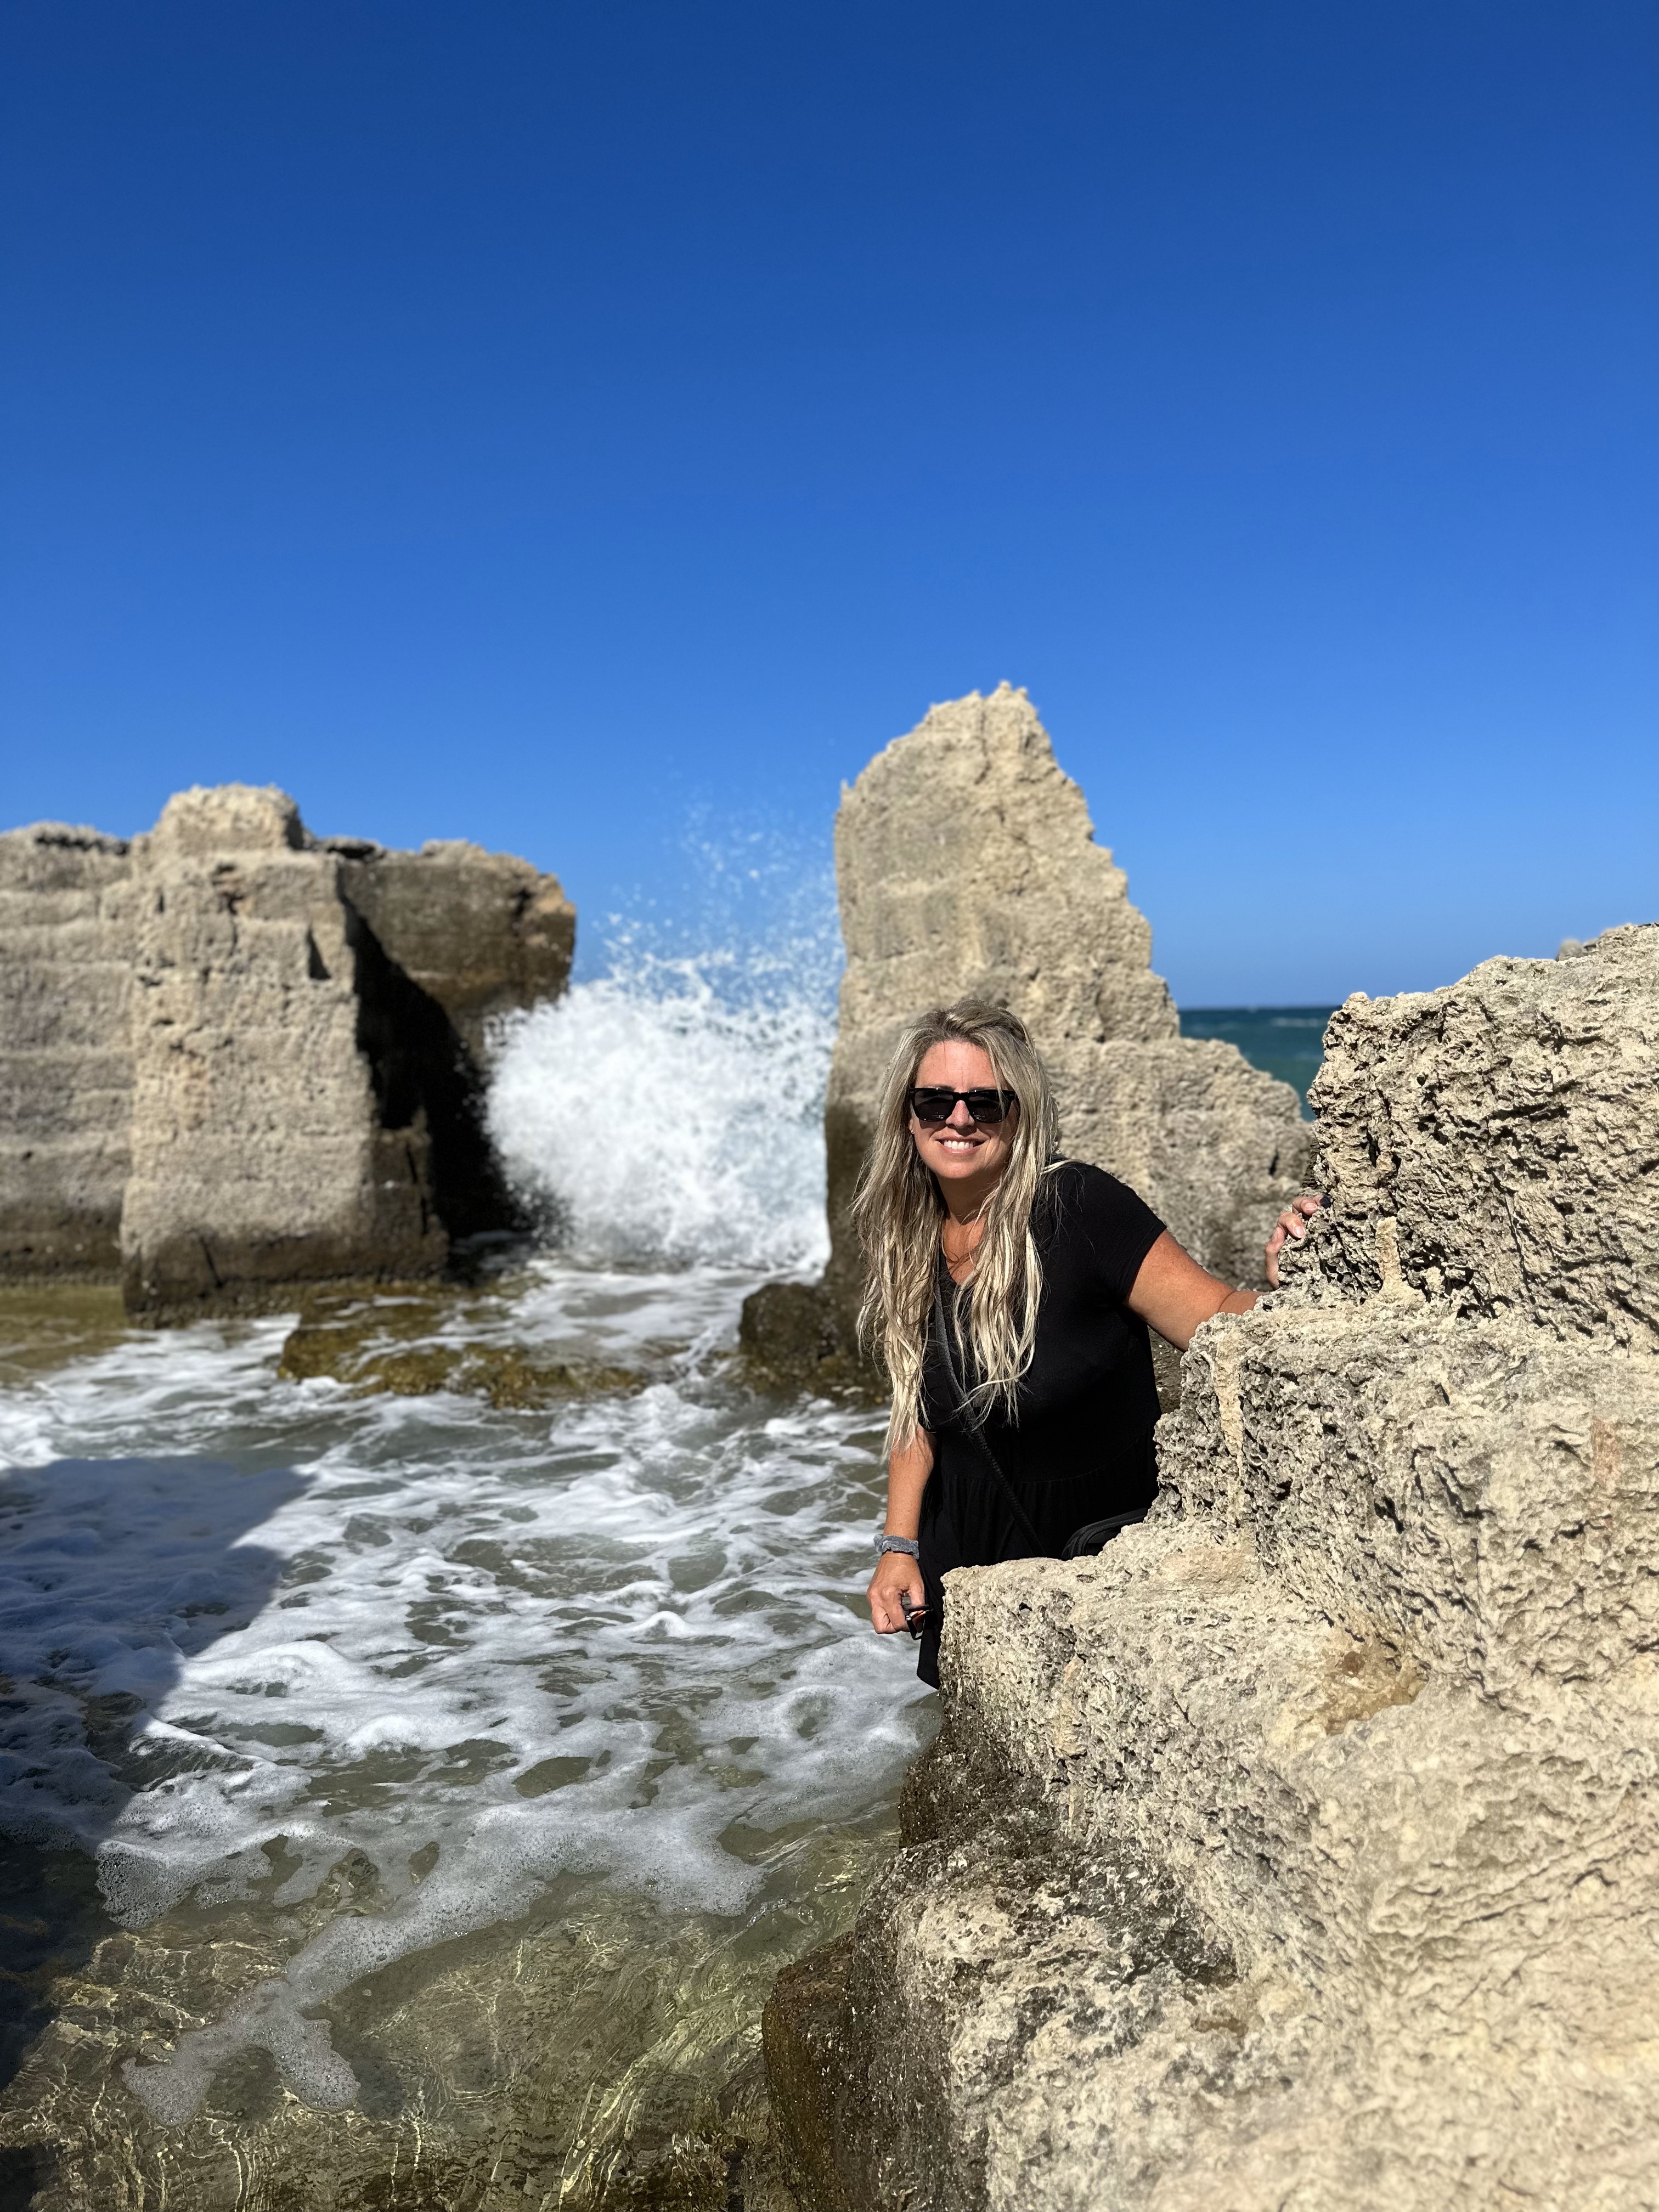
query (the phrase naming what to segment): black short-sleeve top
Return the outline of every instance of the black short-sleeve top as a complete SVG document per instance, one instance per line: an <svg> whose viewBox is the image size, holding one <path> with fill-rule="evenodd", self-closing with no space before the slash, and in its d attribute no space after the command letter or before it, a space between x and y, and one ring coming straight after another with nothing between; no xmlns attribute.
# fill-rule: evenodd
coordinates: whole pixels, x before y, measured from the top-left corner
<svg viewBox="0 0 1659 2212"><path fill-rule="evenodd" d="M983 1437L1037 1534L1041 1554L1057 1555L1078 1527L1149 1503L1157 1488L1152 1433L1159 1412L1147 1327L1126 1304L1141 1265L1164 1225L1130 1188L1094 1166L1065 1161L1049 1170L1040 1188L1031 1224L1043 1275L1032 1361L1018 1388L1012 1418L999 1408L983 1422ZM923 1502L921 1545L930 1582L954 1565L986 1564L1039 1552L969 1436L935 1328L930 1334L921 1392L921 1423L934 1439L934 1470ZM940 1288L947 1311L956 1291L940 1257Z"/></svg>

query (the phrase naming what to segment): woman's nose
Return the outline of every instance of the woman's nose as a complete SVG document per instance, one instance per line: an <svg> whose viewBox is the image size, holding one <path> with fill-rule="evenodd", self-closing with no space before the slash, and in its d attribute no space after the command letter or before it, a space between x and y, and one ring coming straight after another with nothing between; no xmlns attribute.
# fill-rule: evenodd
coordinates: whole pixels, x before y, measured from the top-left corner
<svg viewBox="0 0 1659 2212"><path fill-rule="evenodd" d="M970 1130L975 1125L965 1102L960 1098L956 1101L949 1119L949 1126L960 1131Z"/></svg>

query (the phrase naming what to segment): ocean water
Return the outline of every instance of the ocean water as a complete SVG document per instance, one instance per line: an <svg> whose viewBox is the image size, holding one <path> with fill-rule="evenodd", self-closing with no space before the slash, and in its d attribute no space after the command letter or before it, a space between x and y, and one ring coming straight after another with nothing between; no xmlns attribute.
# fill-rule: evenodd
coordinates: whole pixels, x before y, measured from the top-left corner
<svg viewBox="0 0 1659 2212"><path fill-rule="evenodd" d="M0 1765L0 1820L26 1853L10 1910L39 1954L0 2096L0 2160L23 2159L40 2206L184 2205L331 2202L422 2163L436 2203L729 2203L765 1990L781 1964L841 1927L891 1827L897 1784L933 1723L908 1648L872 1636L860 1598L881 1508L878 1420L870 1408L757 1396L733 1363L738 1306L757 1281L821 1268L825 1251L820 1110L832 1030L823 991L733 990L730 974L646 961L508 1026L491 1107L504 1157L561 1238L470 1290L356 1310L348 1377L281 1371L294 1315L155 1334L131 1331L95 1297L8 1307L0 1339L0 1668L11 1692ZM421 1358L495 1354L572 1379L539 1410L453 1389L395 1387Z"/></svg>
<svg viewBox="0 0 1659 2212"><path fill-rule="evenodd" d="M778 1969L844 1926L893 1834L898 1784L935 1723L908 1646L872 1637L861 1600L883 1492L872 1408L756 1395L733 1357L741 1299L760 1280L817 1273L825 1256L820 1115L832 1035L833 933L798 925L738 958L625 944L608 969L501 1031L489 1106L497 1145L548 1233L470 1287L308 1316L342 1358L284 1362L298 1313L155 1334L128 1328L112 1292L0 1296L0 1913L15 1975L0 1990L0 2200L50 2211L469 2208L767 2204L759 2011ZM1224 1036L1303 1090L1316 1063L1323 1009L1185 1013L1185 1033ZM460 1387L507 1370L561 1378L550 1395Z"/></svg>
<svg viewBox="0 0 1659 2212"><path fill-rule="evenodd" d="M1305 1113L1308 1088L1322 1063L1323 1031L1334 1008L1324 1006L1204 1008L1181 1008L1181 1035L1195 1038L1218 1038L1234 1043L1251 1064L1292 1085L1302 1097Z"/></svg>

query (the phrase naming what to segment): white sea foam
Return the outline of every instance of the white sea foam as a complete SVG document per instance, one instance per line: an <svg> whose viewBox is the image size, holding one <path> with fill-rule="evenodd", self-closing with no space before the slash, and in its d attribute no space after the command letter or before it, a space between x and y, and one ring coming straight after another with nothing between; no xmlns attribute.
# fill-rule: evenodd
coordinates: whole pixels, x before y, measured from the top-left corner
<svg viewBox="0 0 1659 2212"><path fill-rule="evenodd" d="M508 1155L567 1207L575 1245L538 1262L508 1295L459 1303L438 1333L525 1345L538 1356L646 1367L649 1385L532 1415L456 1396L356 1398L335 1382L277 1379L284 1320L140 1335L0 1395L0 1437L14 1471L0 1486L0 1668L21 1685L22 1705L0 1768L0 1821L97 1851L110 1909L135 1926L188 1899L264 1898L276 1925L354 1850L377 1871L376 1910L335 1917L294 1952L287 1973L131 2081L160 2118L185 2118L222 2060L248 2042L266 2047L296 2090L322 2106L350 2100L352 2075L307 2010L386 1960L518 1913L557 1873L588 1869L681 1906L735 1913L763 1878L769 1832L855 1819L889 1790L918 1739L912 1654L871 1636L859 1600L878 1501L877 1424L858 1410L757 1400L728 1376L724 1358L744 1292L763 1273L813 1265L823 1242L816 1120L827 1043L821 1000L739 1004L694 975L650 998L637 976L601 979L508 1036L494 1109Z"/></svg>
<svg viewBox="0 0 1659 2212"><path fill-rule="evenodd" d="M729 990L730 963L634 957L599 980L576 984L562 1000L510 1018L500 1029L490 1104L491 1130L514 1182L557 1215L578 1253L604 1260L729 1261L777 1272L819 1268L826 1254L822 1108L834 1026L822 997Z"/></svg>

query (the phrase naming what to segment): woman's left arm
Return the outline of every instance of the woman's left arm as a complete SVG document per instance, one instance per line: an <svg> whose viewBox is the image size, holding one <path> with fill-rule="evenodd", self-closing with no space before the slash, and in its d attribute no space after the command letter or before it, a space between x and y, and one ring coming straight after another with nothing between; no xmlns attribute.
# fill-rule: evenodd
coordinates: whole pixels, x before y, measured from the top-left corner
<svg viewBox="0 0 1659 2212"><path fill-rule="evenodd" d="M1165 1339L1184 1352L1199 1327L1218 1312L1243 1313L1257 1304L1257 1292L1235 1290L1197 1264L1166 1230L1152 1246L1141 1265L1127 1302L1129 1308ZM1276 1288L1279 1282L1278 1257L1288 1237L1299 1241L1305 1237L1307 1220L1322 1202L1319 1196L1310 1194L1296 1200L1279 1217L1265 1252L1268 1280Z"/></svg>
<svg viewBox="0 0 1659 2212"><path fill-rule="evenodd" d="M1167 1230L1160 1234L1143 1260L1127 1302L1130 1309L1170 1343L1184 1352L1199 1327L1218 1312L1243 1313L1250 1310L1257 1302L1255 1292L1235 1290L1197 1264Z"/></svg>

